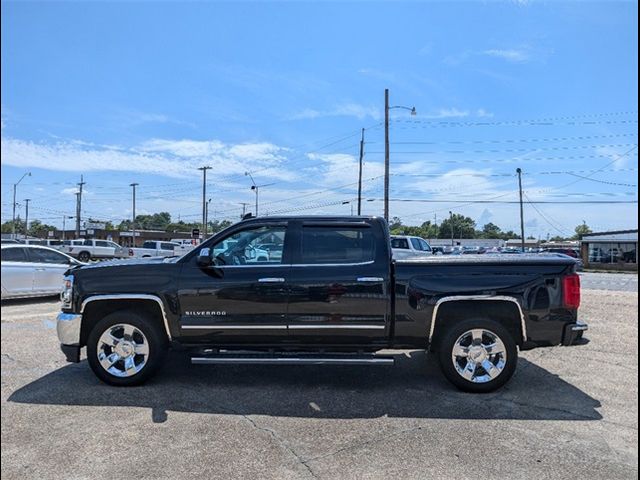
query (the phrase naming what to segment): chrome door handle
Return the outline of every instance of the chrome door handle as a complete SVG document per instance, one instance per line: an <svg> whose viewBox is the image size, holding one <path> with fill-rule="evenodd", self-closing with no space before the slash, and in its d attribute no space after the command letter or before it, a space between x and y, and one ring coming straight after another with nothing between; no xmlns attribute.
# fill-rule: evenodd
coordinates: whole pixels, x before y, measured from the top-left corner
<svg viewBox="0 0 640 480"><path fill-rule="evenodd" d="M258 282L263 283L280 283L285 282L285 279L284 278L272 277L267 277L263 278L259 278L258 281Z"/></svg>
<svg viewBox="0 0 640 480"><path fill-rule="evenodd" d="M381 277L358 277L357 280L359 282L382 282L385 280Z"/></svg>

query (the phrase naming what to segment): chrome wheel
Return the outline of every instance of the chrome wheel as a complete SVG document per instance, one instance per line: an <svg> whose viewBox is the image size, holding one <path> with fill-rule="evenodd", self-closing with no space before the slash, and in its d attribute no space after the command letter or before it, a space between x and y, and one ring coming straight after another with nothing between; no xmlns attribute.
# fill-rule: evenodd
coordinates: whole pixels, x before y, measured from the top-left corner
<svg viewBox="0 0 640 480"><path fill-rule="evenodd" d="M494 333L486 329L472 329L462 334L454 344L451 357L456 371L462 378L474 383L487 383L498 377L504 370L507 360L507 350L501 339Z"/></svg>
<svg viewBox="0 0 640 480"><path fill-rule="evenodd" d="M99 337L97 348L97 357L102 368L110 374L119 377L130 377L138 373L144 368L147 363L149 355L149 344L147 339L140 329L129 324L122 323L111 326Z"/></svg>

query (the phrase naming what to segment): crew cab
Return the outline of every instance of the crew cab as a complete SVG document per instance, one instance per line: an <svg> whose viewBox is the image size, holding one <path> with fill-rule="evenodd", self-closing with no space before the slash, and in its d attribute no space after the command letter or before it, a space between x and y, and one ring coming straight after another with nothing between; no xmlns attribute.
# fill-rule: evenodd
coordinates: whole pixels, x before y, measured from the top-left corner
<svg viewBox="0 0 640 480"><path fill-rule="evenodd" d="M518 350L574 344L588 327L578 319L580 285L574 261L558 257L481 255L465 256L435 256L406 260L392 260L388 225L381 217L348 217L271 217L247 219L218 233L182 257L119 261L72 268L65 274L61 312L57 319L58 336L68 361L79 362L81 348L85 346L89 365L100 379L111 385L134 385L142 383L158 371L169 348L186 350L195 364L393 364L394 356L383 353L386 349L431 350L438 357L445 376L460 389L473 392L493 391L506 383L517 368ZM258 262L251 257L259 245L282 245L282 255Z"/></svg>
<svg viewBox="0 0 640 480"><path fill-rule="evenodd" d="M167 257L176 255L175 251L176 247L180 247L179 243L163 241L145 241L141 248L134 247L128 249L129 257L139 258L158 257Z"/></svg>

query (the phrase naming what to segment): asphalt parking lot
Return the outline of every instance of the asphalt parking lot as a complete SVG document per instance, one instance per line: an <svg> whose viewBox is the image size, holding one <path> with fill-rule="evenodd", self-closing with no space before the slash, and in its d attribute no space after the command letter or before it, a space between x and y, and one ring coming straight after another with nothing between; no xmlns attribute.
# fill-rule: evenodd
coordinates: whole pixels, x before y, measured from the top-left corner
<svg viewBox="0 0 640 480"><path fill-rule="evenodd" d="M458 392L442 377L434 360L419 351L401 355L395 367L335 367L193 366L180 353L171 354L162 373L146 386L126 389L105 386L96 379L85 362L68 365L58 347L53 319L59 306L56 299L4 302L2 306L2 377L1 402L2 479L185 478L400 478L514 479L535 478L625 479L638 477L638 311L637 274L582 274L583 293L582 318L590 324L589 344L570 348L541 349L523 353L515 376L505 389L489 395L472 395Z"/></svg>

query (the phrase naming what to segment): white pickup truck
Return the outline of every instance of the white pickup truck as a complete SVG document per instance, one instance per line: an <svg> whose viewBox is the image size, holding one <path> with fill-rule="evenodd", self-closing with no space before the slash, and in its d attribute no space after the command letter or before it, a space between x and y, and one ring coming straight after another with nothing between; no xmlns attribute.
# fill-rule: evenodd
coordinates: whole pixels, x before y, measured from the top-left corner
<svg viewBox="0 0 640 480"><path fill-rule="evenodd" d="M92 259L127 258L128 254L127 250L116 243L112 241L105 240L85 239L78 239L76 240L67 240L63 242L63 246L59 250L71 256L76 258L82 262L87 262Z"/></svg>
<svg viewBox="0 0 640 480"><path fill-rule="evenodd" d="M175 242L161 241L145 241L141 248L136 247L128 249L129 257L137 258L160 257L167 257L176 255L175 247L180 247L180 244Z"/></svg>

